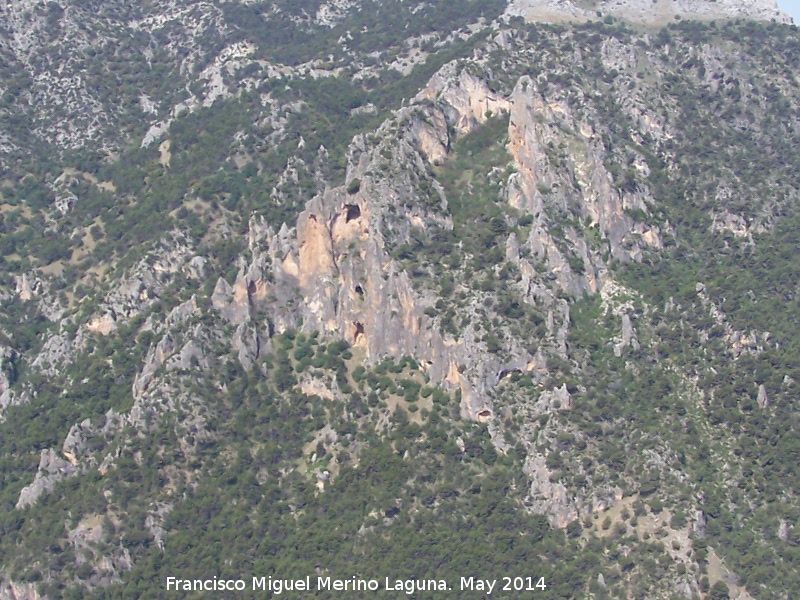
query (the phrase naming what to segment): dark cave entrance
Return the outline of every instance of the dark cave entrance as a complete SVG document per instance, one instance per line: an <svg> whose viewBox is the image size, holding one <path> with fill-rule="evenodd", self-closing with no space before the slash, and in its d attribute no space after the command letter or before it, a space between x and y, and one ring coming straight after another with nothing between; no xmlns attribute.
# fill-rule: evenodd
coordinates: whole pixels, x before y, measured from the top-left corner
<svg viewBox="0 0 800 600"><path fill-rule="evenodd" d="M346 224L353 220L358 219L361 215L361 211L359 206L354 204L345 204L346 214Z"/></svg>
<svg viewBox="0 0 800 600"><path fill-rule="evenodd" d="M359 322L354 322L355 330L353 336L353 345L365 344L365 332L363 324Z"/></svg>

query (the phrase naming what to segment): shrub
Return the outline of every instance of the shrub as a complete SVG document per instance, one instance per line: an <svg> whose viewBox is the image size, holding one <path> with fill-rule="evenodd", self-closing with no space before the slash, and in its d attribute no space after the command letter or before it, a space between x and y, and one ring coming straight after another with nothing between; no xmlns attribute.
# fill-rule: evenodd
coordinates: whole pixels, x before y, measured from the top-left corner
<svg viewBox="0 0 800 600"><path fill-rule="evenodd" d="M349 195L353 195L359 192L361 184L361 180L357 178L353 178L347 186L347 192Z"/></svg>

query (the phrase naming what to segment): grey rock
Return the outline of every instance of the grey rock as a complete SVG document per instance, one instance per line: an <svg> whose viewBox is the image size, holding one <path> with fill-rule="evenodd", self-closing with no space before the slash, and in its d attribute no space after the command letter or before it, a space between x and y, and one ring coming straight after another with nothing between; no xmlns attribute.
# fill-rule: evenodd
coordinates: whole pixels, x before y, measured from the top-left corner
<svg viewBox="0 0 800 600"><path fill-rule="evenodd" d="M553 412L557 410L565 410L571 408L571 396L567 388L566 384L562 384L560 387L545 391L540 396L536 404L536 409L539 414L544 414Z"/></svg>
<svg viewBox="0 0 800 600"><path fill-rule="evenodd" d="M579 517L577 507L569 498L567 490L563 483L550 481L551 473L545 464L545 457L537 452L527 456L523 471L530 479L530 495L528 499L528 504L533 511L539 514L547 515L552 525L559 528L564 528L570 522Z"/></svg>
<svg viewBox="0 0 800 600"><path fill-rule="evenodd" d="M520 259L520 255L519 242L515 233L511 233L508 238L506 244L506 259L517 264L519 263Z"/></svg>
<svg viewBox="0 0 800 600"><path fill-rule="evenodd" d="M102 543L106 540L106 535L101 520L95 518L93 519L81 521L77 526L67 531L67 538L76 553L76 557L81 557L79 562L86 562L85 555L91 553L92 547Z"/></svg>
<svg viewBox="0 0 800 600"><path fill-rule="evenodd" d="M266 305L270 291L274 291L272 283L273 274L271 264L272 260L268 249L254 248L253 259L248 265L243 259L240 263L238 275L232 286L221 278L218 280L211 298L213 307L227 320L234 325L241 325L251 319L251 314ZM256 240L260 240L258 232L250 232L250 244L256 246Z"/></svg>
<svg viewBox="0 0 800 600"><path fill-rule="evenodd" d="M164 540L166 539L167 531L163 526L166 518L172 510L174 505L170 503L157 502L154 509L149 512L145 520L145 527L153 537L158 549L163 551L164 547Z"/></svg>
<svg viewBox="0 0 800 600"><path fill-rule="evenodd" d="M777 534L779 539L786 542L789 538L789 529L787 521L781 518L779 525Z"/></svg>
<svg viewBox="0 0 800 600"><path fill-rule="evenodd" d="M39 466L33 482L21 490L16 506L19 509L35 504L42 495L50 493L58 482L78 474L78 469L70 462L60 457L51 449L41 450Z"/></svg>
<svg viewBox="0 0 800 600"><path fill-rule="evenodd" d="M205 278L205 274L207 259L201 256L195 256L187 263L184 269L188 276L193 279L199 279L201 280Z"/></svg>
<svg viewBox="0 0 800 600"><path fill-rule="evenodd" d="M62 446L62 453L74 467L83 455L86 449L86 437L94 434L94 429L89 419L86 419L79 424L74 424L71 428Z"/></svg>
<svg viewBox="0 0 800 600"><path fill-rule="evenodd" d="M640 346L639 345L635 330L633 327L630 317L627 313L623 313L621 319L622 324L621 337L614 347L615 356L620 357L624 349L628 347L638 350Z"/></svg>
<svg viewBox="0 0 800 600"><path fill-rule="evenodd" d="M4 414L6 408L12 404L14 400L14 394L11 387L16 377L16 371L13 364L16 354L11 348L0 346L0 417Z"/></svg>
<svg viewBox="0 0 800 600"><path fill-rule="evenodd" d="M151 348L145 358L144 366L140 372L136 377L133 384L132 391L134 399L138 398L148 389L154 378L156 372L175 351L176 347L176 343L171 333L168 332L155 346Z"/></svg>
<svg viewBox="0 0 800 600"><path fill-rule="evenodd" d="M249 371L252 367L254 362L259 358L261 351L261 343L258 332L249 324L243 323L238 326L231 342L232 349L237 352L238 358L244 369Z"/></svg>
<svg viewBox="0 0 800 600"><path fill-rule="evenodd" d="M769 399L764 384L760 384L758 387L757 400L758 407L762 409L766 409L769 403Z"/></svg>
<svg viewBox="0 0 800 600"><path fill-rule="evenodd" d="M16 292L20 300L24 301L28 301L43 291L43 282L31 274L25 273L18 277L14 277Z"/></svg>
<svg viewBox="0 0 800 600"><path fill-rule="evenodd" d="M695 518L693 526L693 531L695 536L701 539L705 538L706 534L706 520L705 515L703 511L696 511Z"/></svg>
<svg viewBox="0 0 800 600"><path fill-rule="evenodd" d="M202 345L192 339L181 348L181 350L170 357L167 362L165 368L168 372L176 370L181 371L187 371L198 366L201 370L205 370L209 368L209 362L204 352Z"/></svg>
<svg viewBox="0 0 800 600"><path fill-rule="evenodd" d="M35 585L31 584L20 584L7 579L2 579L0 582L0 600L42 600L42 596L39 595Z"/></svg>
<svg viewBox="0 0 800 600"><path fill-rule="evenodd" d="M193 295L189 300L180 304L172 309L165 320L165 327L173 327L187 321L192 316L198 313L198 308L195 295Z"/></svg>
<svg viewBox="0 0 800 600"><path fill-rule="evenodd" d="M31 366L42 373L49 376L55 376L64 365L71 363L77 353L84 347L85 341L84 337L80 331L73 338L65 333L51 336L47 338L39 352L31 362Z"/></svg>
<svg viewBox="0 0 800 600"><path fill-rule="evenodd" d="M109 549L105 547L109 537L113 532L106 529L113 529L113 522L98 515L87 515L73 528L67 528L67 537L75 557L76 565L89 564L93 567L93 571L89 578L83 582L92 587L105 587L120 582L119 570L128 570L131 565L129 553L121 546Z"/></svg>

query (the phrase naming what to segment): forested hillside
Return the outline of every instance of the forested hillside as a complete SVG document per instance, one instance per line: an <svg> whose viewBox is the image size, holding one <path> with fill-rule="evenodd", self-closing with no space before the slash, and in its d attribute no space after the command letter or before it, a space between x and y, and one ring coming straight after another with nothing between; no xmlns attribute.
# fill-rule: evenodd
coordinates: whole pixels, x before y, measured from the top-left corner
<svg viewBox="0 0 800 600"><path fill-rule="evenodd" d="M793 24L750 19L768 14L766 2L735 20L727 12L678 15L665 25L624 20L589 2L571 22L526 22L519 2L230 2L13 2L0 11L0 257L0 599L202 597L204 593L167 591L166 579L246 579L248 590L213 592L222 597L265 597L250 588L250 577L447 581L449 591L347 591L349 598L484 598L485 592L460 588L461 578L532 578L523 590L494 590L492 598L787 600L800 594L800 404L800 269L796 257L800 243L800 34ZM340 598L343 592L314 589L291 597Z"/></svg>

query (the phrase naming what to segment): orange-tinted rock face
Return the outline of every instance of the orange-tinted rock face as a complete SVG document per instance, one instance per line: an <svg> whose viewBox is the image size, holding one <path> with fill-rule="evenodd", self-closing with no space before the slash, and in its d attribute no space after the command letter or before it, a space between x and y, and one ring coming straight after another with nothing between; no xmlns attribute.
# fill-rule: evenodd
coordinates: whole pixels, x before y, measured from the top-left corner
<svg viewBox="0 0 800 600"><path fill-rule="evenodd" d="M334 265L331 238L329 229L316 214L309 214L305 219L305 223L298 223L299 262L298 270L301 287L306 288L316 277L331 277L334 272Z"/></svg>

